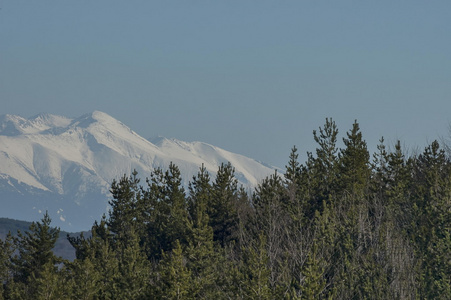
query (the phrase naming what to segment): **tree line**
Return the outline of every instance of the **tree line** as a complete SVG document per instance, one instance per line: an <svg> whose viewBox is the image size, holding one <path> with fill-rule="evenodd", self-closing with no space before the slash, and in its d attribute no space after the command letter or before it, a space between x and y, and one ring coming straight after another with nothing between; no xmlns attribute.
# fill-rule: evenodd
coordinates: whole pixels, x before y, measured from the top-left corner
<svg viewBox="0 0 451 300"><path fill-rule="evenodd" d="M52 251L60 229L52 227L47 213L40 222L34 222L28 231L0 241L0 299L451 299L451 159L435 140L419 154L407 155L398 140L390 151L382 138L376 152L370 155L356 120L343 139L343 148L337 147L338 129L333 119L326 119L326 123L312 134L317 146L315 152L308 152L304 163L299 162L298 150L293 146L283 175L275 173L263 180L251 194L237 183L232 164L222 164L213 179L202 165L185 191L179 169L172 163L167 170L155 169L142 185L136 172L112 182L109 214L92 225L91 236L67 237L76 252L76 260L68 261L55 256Z"/></svg>

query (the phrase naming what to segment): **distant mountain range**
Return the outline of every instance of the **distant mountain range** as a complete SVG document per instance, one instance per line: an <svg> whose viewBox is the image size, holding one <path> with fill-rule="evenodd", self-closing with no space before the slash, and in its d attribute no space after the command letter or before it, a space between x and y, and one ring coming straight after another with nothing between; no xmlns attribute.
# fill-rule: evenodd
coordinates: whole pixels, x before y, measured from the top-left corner
<svg viewBox="0 0 451 300"><path fill-rule="evenodd" d="M15 115L0 115L0 217L31 221L40 220L47 209L52 219L52 224L70 232L86 230L108 210L109 188L112 181L136 169L142 178L148 177L153 169L160 167L166 170L171 161L180 168L185 187L198 170L200 166L204 165L214 179L219 164L229 162L235 167L235 175L239 182L250 189L256 186L260 180L273 173L277 169L247 157L201 142L186 142L161 137L150 140L141 137L124 124L103 112L96 111L74 119L48 114L41 114L28 119Z"/></svg>

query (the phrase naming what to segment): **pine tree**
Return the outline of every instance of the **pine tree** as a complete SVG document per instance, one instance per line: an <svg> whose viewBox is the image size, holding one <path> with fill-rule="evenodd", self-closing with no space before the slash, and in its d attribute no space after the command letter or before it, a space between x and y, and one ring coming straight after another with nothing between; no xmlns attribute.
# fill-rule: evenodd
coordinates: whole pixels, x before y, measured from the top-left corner
<svg viewBox="0 0 451 300"><path fill-rule="evenodd" d="M286 226L288 221L282 223L281 219L284 215L288 218L287 207L284 206L283 200L286 191L281 179L276 173L264 179L257 187L253 197L253 204L256 212L255 219L256 217L257 232L264 232L268 234L274 231L282 226Z"/></svg>
<svg viewBox="0 0 451 300"><path fill-rule="evenodd" d="M99 293L102 273L101 275L95 265L96 261L96 257L86 257L82 259L75 259L73 263L68 264L68 267L70 275L70 281L69 283L72 290L71 295L74 299L87 300L94 299Z"/></svg>
<svg viewBox="0 0 451 300"><path fill-rule="evenodd" d="M388 180L388 154L386 150L386 147L384 143L384 139L383 137L378 141L380 142L377 146L377 152L373 154L373 160L371 164L372 173L371 174L371 189L373 196L379 199L384 202L386 201Z"/></svg>
<svg viewBox="0 0 451 300"><path fill-rule="evenodd" d="M141 238L141 242L149 259L159 259L161 256L161 250L167 251L171 249L172 247L165 234L165 230L169 213L170 213L169 208L165 200L166 183L165 182L165 173L161 168L157 168L150 174L150 178L146 179L147 185L147 189L142 188L142 196L137 203L138 209L137 220L139 225L137 229Z"/></svg>
<svg viewBox="0 0 451 300"><path fill-rule="evenodd" d="M401 147L400 140L395 145L395 151L388 154L387 161L387 205L387 213L392 216L398 226L405 230L407 225L411 223L412 211L409 197L410 191L409 191L411 179L411 163L406 159Z"/></svg>
<svg viewBox="0 0 451 300"><path fill-rule="evenodd" d="M316 243L313 243L312 248L309 252L305 265L302 272L303 276L303 282L301 286L301 291L302 299L314 300L315 299L322 299L320 298L326 286L326 282L324 278L324 268L323 264L318 256L318 251Z"/></svg>
<svg viewBox="0 0 451 300"><path fill-rule="evenodd" d="M136 226L137 210L137 203L141 197L139 185L139 180L137 177L138 173L135 169L130 177L123 176L119 181L113 180L110 191L113 199L109 203L111 207L109 212L108 227L110 232L116 235L119 235L130 230L130 226Z"/></svg>
<svg viewBox="0 0 451 300"><path fill-rule="evenodd" d="M413 219L411 236L416 245L419 254L421 270L420 285L420 297L431 299L445 299L451 297L451 278L448 271L451 270L451 261L450 257L451 249L451 199L451 163L446 159L445 152L441 150L437 141L433 141L415 161L414 175L415 179L414 194Z"/></svg>
<svg viewBox="0 0 451 300"><path fill-rule="evenodd" d="M190 213L190 217L187 224L188 232L188 246L186 251L187 259L187 266L191 273L193 280L193 296L196 298L202 298L204 299L213 298L215 293L215 283L218 276L216 268L218 261L217 253L215 252L213 240L213 230L209 224L209 217L207 213L207 206L210 200L211 192L210 177L203 164L199 172L195 178L190 182L189 187L188 208Z"/></svg>
<svg viewBox="0 0 451 300"><path fill-rule="evenodd" d="M339 175L340 173L339 183L342 193L358 194L358 198L362 197L366 190L370 176L369 159L369 154L366 143L363 139L360 131L359 124L355 121L351 130L347 134L347 138L343 138L345 148L341 150L339 158Z"/></svg>
<svg viewBox="0 0 451 300"><path fill-rule="evenodd" d="M188 209L191 220L200 227L203 226L208 225L207 207L211 197L212 189L210 182L210 176L207 171L203 164L197 175L193 177L189 184L189 193L187 209Z"/></svg>
<svg viewBox="0 0 451 300"><path fill-rule="evenodd" d="M177 240L171 254L164 253L158 267L159 271L159 278L156 280L157 286L156 292L154 296L159 299L193 299L193 296L191 292L193 285L191 277L191 273L186 266L186 260L183 254L182 247L178 240Z"/></svg>
<svg viewBox="0 0 451 300"><path fill-rule="evenodd" d="M252 243L246 248L244 250L243 264L241 270L243 284L242 285L243 298L248 299L273 299L272 290L269 283L270 272L268 268L268 255L266 249L266 239L263 234L260 234L257 240Z"/></svg>
<svg viewBox="0 0 451 300"><path fill-rule="evenodd" d="M34 272L31 276L30 284L36 287L34 291L31 295L30 299L43 300L55 300L70 299L71 293L69 286L66 281L64 274L63 275L64 269L59 271L57 266L50 262L43 265L38 277Z"/></svg>
<svg viewBox="0 0 451 300"><path fill-rule="evenodd" d="M150 282L150 264L144 252L139 245L139 239L135 231L132 227L129 232L123 234L127 236L121 237L121 242L116 251L118 258L118 268L117 285L118 291L115 297L119 299L148 299L150 290L149 284Z"/></svg>
<svg viewBox="0 0 451 300"><path fill-rule="evenodd" d="M298 249L297 238L298 229L295 225L290 211L291 207L287 207L284 202L284 198L286 194L286 190L281 178L276 173L263 180L256 189L253 198L253 202L255 210L255 227L253 233L253 238L263 232L267 246L267 254L269 258L267 266L270 272L270 281L272 285L279 281L289 281L287 277L289 277L285 269L287 265L295 265L298 258L295 254Z"/></svg>
<svg viewBox="0 0 451 300"><path fill-rule="evenodd" d="M176 240L185 245L186 245L187 241L186 223L188 219L187 205L185 197L185 192L182 186L182 180L179 168L171 163L168 170L165 174L166 189L165 192L165 201L169 208L169 217L166 229L165 230L171 247Z"/></svg>
<svg viewBox="0 0 451 300"><path fill-rule="evenodd" d="M0 238L0 300L4 298L6 293L4 291L4 287L8 282L12 280L12 266L11 259L15 250L14 244L14 240L11 234L9 232L4 241Z"/></svg>
<svg viewBox="0 0 451 300"><path fill-rule="evenodd" d="M298 157L297 150L296 146L293 146L290 153L288 165L286 167L286 171L284 175L285 181L285 183L289 191L290 197L293 201L297 198L296 196L298 185L300 184L300 180L301 170L300 164L298 161Z"/></svg>
<svg viewBox="0 0 451 300"><path fill-rule="evenodd" d="M96 252L95 267L100 274L100 279L98 283L98 297L102 299L115 299L118 294L117 277L119 276L118 268L118 260L115 252L107 241L103 240L99 240L95 242L96 244Z"/></svg>
<svg viewBox="0 0 451 300"><path fill-rule="evenodd" d="M300 227L302 223L304 215L304 211L306 208L306 199L308 198L303 191L306 185L303 179L303 168L298 161L297 148L294 146L291 151L288 164L286 167L286 171L284 175L285 181L285 192L286 194L284 198L285 205L288 212L295 223L299 224Z"/></svg>
<svg viewBox="0 0 451 300"><path fill-rule="evenodd" d="M319 127L319 133L315 130L313 131L314 139L318 146L316 150L316 157L313 156L312 153L308 153L307 171L309 172L308 184L311 188L309 204L307 210L307 216L311 221L315 215L315 211L321 211L322 209L323 202L327 203L332 202L337 190L337 174L338 160L337 155L338 149L336 144L337 140L338 130L335 122L331 119L326 118L326 122L323 128Z"/></svg>
<svg viewBox="0 0 451 300"><path fill-rule="evenodd" d="M236 208L237 192L238 191L236 178L234 176L234 169L230 163L227 164L221 164L218 170L216 178L212 186L212 194L211 201L208 205L208 213L210 221L210 225L213 229L214 236L214 240L219 242L223 247L229 242L237 239L238 217Z"/></svg>
<svg viewBox="0 0 451 300"><path fill-rule="evenodd" d="M52 251L59 235L59 228L50 228L51 220L47 212L46 212L41 222L33 222L25 233L18 232L18 237L16 240L18 254L13 260L15 271L15 280L26 285L26 290L28 295L33 295L36 291L36 285L32 284L31 278L40 278L41 274L44 270L44 265L49 265L53 266L61 261L61 258L55 256Z"/></svg>
<svg viewBox="0 0 451 300"><path fill-rule="evenodd" d="M295 288L293 298L302 299L328 299L332 298L334 292L333 287L335 273L337 272L336 267L332 262L337 250L333 247L336 243L336 222L334 213L330 208L331 204L324 203L322 212L316 211L314 220L305 233L305 240L308 247L302 252L302 263L297 266L301 271L300 278L297 273L293 278L293 287Z"/></svg>
<svg viewBox="0 0 451 300"><path fill-rule="evenodd" d="M188 219L188 212L184 189L181 184L182 180L180 172L178 167L171 163L168 170L164 172L160 169L155 170L151 175L151 179L148 182L149 189L143 192L143 203L141 206L140 214L147 229L145 233L147 236L146 244L149 249L149 255L159 259L161 256L161 250L166 252L172 249L176 240L186 246L187 239L186 223Z"/></svg>
<svg viewBox="0 0 451 300"><path fill-rule="evenodd" d="M83 255L78 256L74 263L77 264L74 269L74 271L82 271L82 274L76 274L76 282L86 277L96 282L95 287L87 285L84 288L90 293L95 293L99 299L114 299L118 292L117 281L118 283L119 269L118 254L113 247L113 244L117 249L117 243L114 242L113 234L109 230L106 219L104 218L98 223L96 221L91 230L92 236L88 239L81 239L81 243L80 243L82 251L76 251L83 254ZM84 266L89 269L91 262L95 271L86 273L82 268Z"/></svg>
<svg viewBox="0 0 451 300"><path fill-rule="evenodd" d="M187 236L186 223L188 219L188 204L186 199L179 168L171 162L168 170L164 171L160 168L154 170L147 182L147 189L141 188L141 195L137 202L137 224L136 228L137 232L140 237L140 243L144 248L149 259L160 259L162 250L166 252L171 251L176 240L185 245L187 244Z"/></svg>

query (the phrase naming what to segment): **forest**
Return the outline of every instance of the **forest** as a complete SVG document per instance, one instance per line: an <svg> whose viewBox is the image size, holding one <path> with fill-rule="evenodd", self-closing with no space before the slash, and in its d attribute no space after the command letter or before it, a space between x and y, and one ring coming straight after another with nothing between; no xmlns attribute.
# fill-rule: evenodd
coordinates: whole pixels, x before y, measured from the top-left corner
<svg viewBox="0 0 451 300"><path fill-rule="evenodd" d="M60 229L51 226L51 220L46 213L39 222L33 222L28 231L8 236L0 242L0 299L451 299L451 163L446 144L434 141L417 153L407 154L400 141L386 146L382 137L375 153L370 154L357 120L342 138L342 148L338 146L338 127L332 119L326 119L325 124L312 132L317 148L306 155L304 163L300 161L297 147L292 148L283 174L275 173L265 179L251 193L238 185L232 164L221 164L214 179L202 165L185 190L178 167L172 163L167 170L156 169L141 183L136 171L112 182L109 214L93 224L90 236L67 237L76 252L76 260L68 261L56 256L52 251Z"/></svg>

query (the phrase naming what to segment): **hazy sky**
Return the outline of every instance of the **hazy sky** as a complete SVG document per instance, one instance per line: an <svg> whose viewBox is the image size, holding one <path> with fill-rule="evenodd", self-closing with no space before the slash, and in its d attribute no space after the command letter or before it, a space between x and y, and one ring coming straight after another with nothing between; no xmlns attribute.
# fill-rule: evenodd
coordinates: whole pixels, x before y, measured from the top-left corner
<svg viewBox="0 0 451 300"><path fill-rule="evenodd" d="M144 137L163 136L189 141L203 141L281 167L286 164L291 147L295 145L299 148L301 161L305 161L305 152L315 150L312 132L324 123L325 117L332 117L338 123L341 138L356 118L372 151L382 135L389 144L400 138L406 145L424 147L425 143L447 134L451 116L451 1L261 1L211 1L154 1L70 0L38 1L0 0L0 114L17 114L28 117L44 112L74 117L99 109L120 120Z"/></svg>

